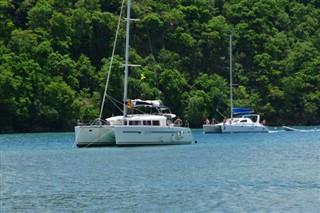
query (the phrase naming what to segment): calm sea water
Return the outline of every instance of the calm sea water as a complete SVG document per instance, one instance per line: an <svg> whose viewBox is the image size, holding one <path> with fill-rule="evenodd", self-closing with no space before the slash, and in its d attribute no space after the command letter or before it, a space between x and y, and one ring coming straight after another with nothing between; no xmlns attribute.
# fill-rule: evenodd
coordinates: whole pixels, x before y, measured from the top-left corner
<svg viewBox="0 0 320 213"><path fill-rule="evenodd" d="M320 212L320 130L308 130L300 132L283 132L280 128L270 133L238 134L203 134L201 130L193 130L194 139L198 142L190 145L164 146L86 148L74 148L74 137L73 133L24 134L0 135L0 212L189 212Z"/></svg>

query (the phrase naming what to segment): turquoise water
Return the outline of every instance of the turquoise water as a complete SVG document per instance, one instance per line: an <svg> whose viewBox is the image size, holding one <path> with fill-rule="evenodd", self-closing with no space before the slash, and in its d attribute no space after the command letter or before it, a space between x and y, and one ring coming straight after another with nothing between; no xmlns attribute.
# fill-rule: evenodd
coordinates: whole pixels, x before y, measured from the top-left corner
<svg viewBox="0 0 320 213"><path fill-rule="evenodd" d="M190 145L164 146L86 148L74 148L74 137L73 133L20 134L0 135L0 212L139 212L320 212L320 130L311 129L299 132L284 132L280 128L270 133L238 134L203 134L201 130L193 130L194 139L198 142Z"/></svg>

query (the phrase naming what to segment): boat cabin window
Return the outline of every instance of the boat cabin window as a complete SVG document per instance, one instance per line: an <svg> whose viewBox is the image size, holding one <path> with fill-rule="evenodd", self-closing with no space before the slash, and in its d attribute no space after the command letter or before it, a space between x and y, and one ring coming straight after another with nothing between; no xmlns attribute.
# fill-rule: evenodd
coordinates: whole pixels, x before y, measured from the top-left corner
<svg viewBox="0 0 320 213"><path fill-rule="evenodd" d="M137 121L133 120L131 121L130 119L129 124L130 125L141 125L141 121Z"/></svg>
<svg viewBox="0 0 320 213"><path fill-rule="evenodd" d="M240 123L244 123L248 121L247 120L241 120Z"/></svg>
<svg viewBox="0 0 320 213"><path fill-rule="evenodd" d="M149 126L153 125L152 124L151 120L145 120L144 122L143 120L143 125Z"/></svg>
<svg viewBox="0 0 320 213"><path fill-rule="evenodd" d="M160 126L160 121L158 120L154 120L153 122L153 126Z"/></svg>

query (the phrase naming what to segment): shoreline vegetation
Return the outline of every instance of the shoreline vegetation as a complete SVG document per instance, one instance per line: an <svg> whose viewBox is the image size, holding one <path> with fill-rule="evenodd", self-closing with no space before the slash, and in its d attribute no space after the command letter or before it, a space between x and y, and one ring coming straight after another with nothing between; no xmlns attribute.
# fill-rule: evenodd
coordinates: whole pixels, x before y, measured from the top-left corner
<svg viewBox="0 0 320 213"><path fill-rule="evenodd" d="M140 97L147 100L160 99L193 128L201 127L206 118L221 121L224 115L229 115L229 35L233 34L234 106L252 108L266 120L268 126L313 126L320 125L320 22L320 2L315 0L308 1L296 0L267 1L237 0L226 1L222 0L138 1L132 0L132 17L140 20L132 22L130 63L142 65L130 69L129 84L130 90L129 99ZM122 0L62 0L58 1L34 0L5 0L0 7L0 133L43 132L57 132L72 131L78 120L92 120L98 117L112 50ZM123 25L119 35L119 41L115 53L109 86L108 96L122 102L123 80L123 58L125 33ZM122 112L108 98L102 118Z"/></svg>

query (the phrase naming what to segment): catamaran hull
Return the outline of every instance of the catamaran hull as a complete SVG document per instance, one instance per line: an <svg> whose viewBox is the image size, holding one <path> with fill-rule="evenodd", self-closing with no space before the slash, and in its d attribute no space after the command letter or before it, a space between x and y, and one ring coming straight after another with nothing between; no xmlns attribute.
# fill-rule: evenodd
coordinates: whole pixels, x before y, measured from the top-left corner
<svg viewBox="0 0 320 213"><path fill-rule="evenodd" d="M269 132L268 128L264 126L252 125L224 125L220 127L222 128L221 129L222 133L256 133L258 132L265 133Z"/></svg>
<svg viewBox="0 0 320 213"><path fill-rule="evenodd" d="M138 127L130 126L116 126L114 130L115 133L116 143L119 146L126 146L149 145L174 145L191 144L193 140L192 134L190 128L178 127L157 127L151 126L146 127L136 126Z"/></svg>
<svg viewBox="0 0 320 213"><path fill-rule="evenodd" d="M204 134L205 133L221 133L221 126L219 125L203 125Z"/></svg>
<svg viewBox="0 0 320 213"><path fill-rule="evenodd" d="M78 148L79 147L85 147L104 146L109 146L116 145L115 139L114 128L113 126L107 125L94 125L90 126L76 126L75 129L75 142Z"/></svg>

